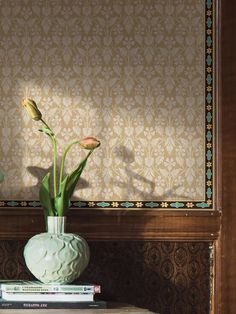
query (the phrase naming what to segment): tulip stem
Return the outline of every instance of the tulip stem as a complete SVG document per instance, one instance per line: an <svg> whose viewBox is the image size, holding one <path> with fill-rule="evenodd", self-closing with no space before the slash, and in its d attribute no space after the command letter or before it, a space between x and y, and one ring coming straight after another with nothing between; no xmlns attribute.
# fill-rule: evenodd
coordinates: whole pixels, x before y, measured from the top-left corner
<svg viewBox="0 0 236 314"><path fill-rule="evenodd" d="M53 135L49 135L52 142L53 148L53 180L54 198L58 197L57 196L57 144L55 136L51 129L45 121L41 118L41 122L51 131Z"/></svg>
<svg viewBox="0 0 236 314"><path fill-rule="evenodd" d="M68 153L74 144L78 144L79 142L77 139L76 141L72 141L66 148L63 152L61 163L60 172L60 176L59 183L60 185L63 179L63 177L64 169L65 159Z"/></svg>
<svg viewBox="0 0 236 314"><path fill-rule="evenodd" d="M53 133L51 129L47 123L41 118L40 120L46 127L47 128Z"/></svg>

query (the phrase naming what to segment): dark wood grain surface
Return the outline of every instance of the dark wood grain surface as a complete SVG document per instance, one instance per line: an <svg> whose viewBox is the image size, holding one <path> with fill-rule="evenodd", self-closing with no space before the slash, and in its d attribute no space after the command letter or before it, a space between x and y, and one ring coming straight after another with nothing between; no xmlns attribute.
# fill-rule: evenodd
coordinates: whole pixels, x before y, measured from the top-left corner
<svg viewBox="0 0 236 314"><path fill-rule="evenodd" d="M236 1L232 0L222 0L222 51L222 170L223 206L222 243L222 258L221 262L222 276L221 280L222 284L222 301L220 309L220 313L232 314L236 313L236 253Z"/></svg>
<svg viewBox="0 0 236 314"><path fill-rule="evenodd" d="M186 211L134 210L100 210L82 209L76 210L72 209L67 220L67 231L77 233L89 240L111 240L118 239L122 240L126 239L133 240L158 240L162 239L169 240L187 240L196 241L203 240L210 241L218 238L220 226L220 213L217 211ZM35 234L41 232L45 232L44 221L42 211L38 209L33 209L29 211L29 209L1 209L0 214L1 223L0 234L0 238L5 239L26 239Z"/></svg>
<svg viewBox="0 0 236 314"><path fill-rule="evenodd" d="M123 314L127 313L138 314L151 314L151 313L155 314L155 313L148 310L132 306L133 305L110 304L107 309L42 309L26 309L28 310L22 309L18 310L20 309L14 310L16 309L10 309L4 310L0 309L0 314L26 314L24 313L31 314L43 314L41 313L50 314L83 314L81 313L88 314Z"/></svg>

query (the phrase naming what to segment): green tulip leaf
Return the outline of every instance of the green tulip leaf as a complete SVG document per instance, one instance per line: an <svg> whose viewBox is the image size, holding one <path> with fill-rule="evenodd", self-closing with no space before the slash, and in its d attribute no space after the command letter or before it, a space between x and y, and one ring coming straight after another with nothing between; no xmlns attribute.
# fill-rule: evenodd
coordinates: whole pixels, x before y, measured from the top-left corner
<svg viewBox="0 0 236 314"><path fill-rule="evenodd" d="M43 206L45 217L50 216L54 216L55 214L54 215L53 201L50 194L50 173L46 173L48 174L43 178L39 191L39 198L42 208Z"/></svg>
<svg viewBox="0 0 236 314"><path fill-rule="evenodd" d="M55 203L55 208L58 215L59 216L64 216L69 209L70 205L70 200L73 194L75 188L84 168L85 168L87 160L91 153L91 151L90 151L84 160L80 163L76 169L69 174L65 176L65 177L59 186L59 192L57 196L54 201Z"/></svg>
<svg viewBox="0 0 236 314"><path fill-rule="evenodd" d="M67 187L66 191L69 199L72 197L74 191L80 177L85 167L89 156L91 155L92 151L90 151L86 157L79 165L75 170L68 175L69 178L68 179Z"/></svg>
<svg viewBox="0 0 236 314"><path fill-rule="evenodd" d="M2 171L0 169L0 183L4 181L4 175Z"/></svg>

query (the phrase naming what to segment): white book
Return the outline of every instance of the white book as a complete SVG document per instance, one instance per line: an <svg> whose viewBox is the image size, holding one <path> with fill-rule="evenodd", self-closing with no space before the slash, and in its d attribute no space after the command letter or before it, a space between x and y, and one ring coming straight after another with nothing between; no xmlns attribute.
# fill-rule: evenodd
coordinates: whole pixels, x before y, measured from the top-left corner
<svg viewBox="0 0 236 314"><path fill-rule="evenodd" d="M62 293L101 293L101 287L100 285L92 284L69 284L65 285L53 284L44 284L38 281L25 281L21 280L15 281L10 281L4 280L6 281L0 281L0 290L8 292L29 293L47 293L59 292Z"/></svg>
<svg viewBox="0 0 236 314"><path fill-rule="evenodd" d="M1 291L1 297L3 300L10 301L23 301L28 302L26 301L33 302L83 302L94 301L94 296L92 293L84 294L86 293L80 294L76 293L76 294L71 293L73 294L53 293L9 293L5 291Z"/></svg>

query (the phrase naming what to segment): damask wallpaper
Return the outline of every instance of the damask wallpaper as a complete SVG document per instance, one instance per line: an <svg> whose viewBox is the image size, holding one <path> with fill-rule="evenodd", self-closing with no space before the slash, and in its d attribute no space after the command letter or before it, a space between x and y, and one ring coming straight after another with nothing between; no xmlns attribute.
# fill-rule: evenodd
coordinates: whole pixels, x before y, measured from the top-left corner
<svg viewBox="0 0 236 314"><path fill-rule="evenodd" d="M14 206L23 204L19 200L30 200L32 206L38 206L38 188L41 178L52 165L52 153L49 140L38 132L39 124L30 120L20 106L21 99L26 96L33 98L44 116L59 138L60 152L65 144L72 139L91 135L100 139L102 144L89 161L75 195L75 206L82 207L171 208L210 208L212 204L212 62L212 48L213 6L212 1L196 0L10 0L0 0L0 59L1 67L0 96L0 167L5 171L5 180L0 189L1 206ZM76 149L71 152L66 169L72 169L83 155L82 151Z"/></svg>
<svg viewBox="0 0 236 314"><path fill-rule="evenodd" d="M212 262L210 254L212 244L207 242L156 242L148 241L144 242L132 241L119 241L117 242L90 242L91 254L90 262L85 271L79 279L81 282L91 282L100 284L102 292L100 298L104 300L133 304L137 306L150 309L156 313L169 314L210 314L211 286L211 278L212 274L211 265ZM32 274L26 268L22 254L25 243L24 241L0 241L0 275L2 279L14 280L16 279L33 280Z"/></svg>

